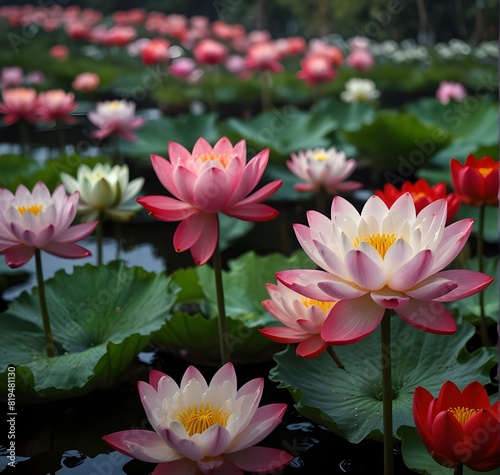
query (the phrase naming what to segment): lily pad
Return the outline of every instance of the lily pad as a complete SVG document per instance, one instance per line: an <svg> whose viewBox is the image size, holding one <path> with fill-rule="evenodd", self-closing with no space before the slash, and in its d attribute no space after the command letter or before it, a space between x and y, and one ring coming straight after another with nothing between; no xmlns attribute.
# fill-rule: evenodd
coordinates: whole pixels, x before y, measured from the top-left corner
<svg viewBox="0 0 500 475"><path fill-rule="evenodd" d="M228 263L229 271L223 271L223 283L227 321L227 341L230 348L232 362L249 363L269 360L274 353L284 347L264 337L258 330L266 326L276 326L277 322L271 315L266 312L261 302L269 297L264 284L276 281L274 274L278 271L287 269L313 265L303 251L298 251L288 257L277 253L266 256L258 256L253 252L249 252ZM218 311L213 269L206 265L201 267L180 269L172 273L172 281L180 287L177 303L162 329L154 335L153 341L162 347L193 363L219 365L220 359L218 328Z"/></svg>
<svg viewBox="0 0 500 475"><path fill-rule="evenodd" d="M372 104L364 102L349 103L333 98L328 97L321 100L311 109L311 111L324 113L332 117L336 122L339 129L347 131L356 131L363 125L369 124L376 118L376 107Z"/></svg>
<svg viewBox="0 0 500 475"><path fill-rule="evenodd" d="M335 348L336 353L345 366L345 371L339 370L327 353L313 359L304 359L297 357L294 347L290 346L284 351L274 356L277 365L270 371L270 379L289 389L295 401L295 406L302 415L324 426L355 444L366 438L381 440L383 431L380 356L380 327L366 338L354 344ZM445 381L452 380L461 388L473 379L485 384L491 380L488 373L494 362L486 348L482 348L470 355L463 347L475 332L475 327L465 322L459 325L456 333L451 336L435 335L413 328L399 318L393 318L391 324L392 341L391 348L392 355L393 415L394 437L398 428L404 425L413 426L412 404L414 389L418 384L436 393Z"/></svg>
<svg viewBox="0 0 500 475"><path fill-rule="evenodd" d="M430 455L423 444L414 427L402 426L398 431L398 435L402 442L402 455L406 466L418 473L424 475L453 475L454 469L444 467L436 462ZM474 471L464 466L463 475L476 475L480 473L483 475L499 475L497 470L485 472L480 472Z"/></svg>
<svg viewBox="0 0 500 475"><path fill-rule="evenodd" d="M72 275L61 270L45 283L52 330L58 351L56 356L49 358L46 353L39 306L38 289L21 294L0 317L2 324L0 339L0 384L2 389L1 398L6 397L8 367L15 366L16 382L16 402L39 402L83 395L95 389L112 387L118 383L135 357L149 342L151 334L164 324L165 318L175 302L175 294L168 279L161 274L149 273L139 267L127 268L122 261L114 261L106 265L96 267L89 264L74 268Z"/></svg>
<svg viewBox="0 0 500 475"><path fill-rule="evenodd" d="M209 143L215 143L220 137L217 125L217 114L212 113L198 116L188 115L181 115L175 118L165 117L155 120L145 122L143 126L136 131L137 135L137 141L131 142L120 140L120 148L123 154L128 157L149 163L151 154L157 154L167 158L168 156L168 142L173 141L181 144L189 150L191 150L197 140L201 137L205 138Z"/></svg>

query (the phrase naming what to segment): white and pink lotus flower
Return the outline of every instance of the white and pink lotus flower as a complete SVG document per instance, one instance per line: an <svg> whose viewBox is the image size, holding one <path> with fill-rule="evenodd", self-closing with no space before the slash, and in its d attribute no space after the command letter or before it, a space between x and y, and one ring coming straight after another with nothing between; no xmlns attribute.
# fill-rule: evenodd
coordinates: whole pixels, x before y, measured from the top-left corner
<svg viewBox="0 0 500 475"><path fill-rule="evenodd" d="M97 102L95 110L88 112L88 118L98 129L91 134L96 138L103 139L111 135L116 135L125 140L130 141L136 140L136 134L132 131L142 126L144 119L135 115L135 103L124 100L114 100L112 101Z"/></svg>
<svg viewBox="0 0 500 475"><path fill-rule="evenodd" d="M187 369L179 385L169 376L157 370L150 371L149 384L140 380L138 387L143 406L154 431L138 430L127 430L110 434L102 437L108 444L125 455L144 461L158 464L152 475L175 473L188 475L209 474L223 474L242 475L244 471L255 473L268 473L279 470L291 462L293 458L289 453L273 448L255 446L274 430L281 421L286 409L286 404L271 404L259 407L264 385L263 378L251 380L238 389L236 374L232 363L227 363L218 370L209 383L193 365Z"/></svg>

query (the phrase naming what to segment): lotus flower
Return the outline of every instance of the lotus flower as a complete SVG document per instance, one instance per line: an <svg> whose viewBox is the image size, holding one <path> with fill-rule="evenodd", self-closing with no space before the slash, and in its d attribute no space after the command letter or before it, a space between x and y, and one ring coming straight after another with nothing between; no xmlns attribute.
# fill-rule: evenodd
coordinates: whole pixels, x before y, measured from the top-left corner
<svg viewBox="0 0 500 475"><path fill-rule="evenodd" d="M5 67L1 69L0 74L0 87L3 89L11 87L16 87L22 85L24 81L24 73L22 68L14 66L10 67Z"/></svg>
<svg viewBox="0 0 500 475"><path fill-rule="evenodd" d="M277 449L254 446L268 435L279 424L286 409L286 404L274 404L258 407L263 392L263 379L255 379L248 382L238 390L235 371L231 363L227 363L218 370L209 384L195 367L190 366L183 375L180 386L170 377L156 370L150 372L149 384L141 381L137 384L145 411L154 431L138 430L127 430L103 436L104 441L123 454L148 462L158 463L152 475L179 473L191 475L220 473L224 474L243 475L243 470L255 473L267 473L281 469L289 463L293 457Z"/></svg>
<svg viewBox="0 0 500 475"><path fill-rule="evenodd" d="M97 221L69 227L76 214L79 197L79 193L74 193L69 196L66 195L63 185L58 186L52 195L44 183L38 182L33 189L32 193L23 185L19 185L15 194L6 189L0 189L0 254L4 254L6 263L12 268L20 267L29 261L34 254L36 248L54 255L67 258L79 258L91 256L90 251L74 243L90 235L97 225Z"/></svg>
<svg viewBox="0 0 500 475"><path fill-rule="evenodd" d="M114 133L125 140L132 141L136 140L136 135L131 131L140 127L145 122L143 118L135 116L135 103L124 100L115 100L111 101L97 102L96 110L88 112L88 118L99 130L93 132L92 135L97 138L102 139Z"/></svg>
<svg viewBox="0 0 500 475"><path fill-rule="evenodd" d="M424 179L420 179L413 183L406 181L403 183L400 190L393 185L388 183L385 184L383 190L375 190L375 194L381 198L389 208L403 193L410 193L415 203L416 212L418 213L426 206L432 202L444 198L447 202L447 217L446 224L450 224L457 212L462 201L456 193L446 194L446 185L443 181L431 187L429 183Z"/></svg>
<svg viewBox="0 0 500 475"><path fill-rule="evenodd" d="M194 47L193 52L194 55L199 64L206 65L215 65L224 62L227 56L227 47L223 44L215 40L208 38L203 39Z"/></svg>
<svg viewBox="0 0 500 475"><path fill-rule="evenodd" d="M436 91L436 96L437 100L443 104L448 104L452 100L461 101L467 96L467 92L465 88L461 83L455 82L446 81L442 81Z"/></svg>
<svg viewBox="0 0 500 475"><path fill-rule="evenodd" d="M363 185L359 182L347 181L344 180L356 169L356 161L353 159L346 160L346 156L344 152L337 152L335 148L326 149L318 148L290 154L292 159L286 163L291 172L307 183L294 184L294 187L299 191L306 192L320 189L321 188L325 189L327 193L334 194L341 192L351 191L359 188Z"/></svg>
<svg viewBox="0 0 500 475"><path fill-rule="evenodd" d="M330 82L335 78L337 74L333 67L332 63L328 57L322 54L310 54L301 60L301 70L295 75L300 79L304 79L309 86Z"/></svg>
<svg viewBox="0 0 500 475"><path fill-rule="evenodd" d="M499 203L499 163L488 156L478 159L470 153L464 164L455 159L451 159L451 172L453 188L459 196L463 203L474 206L490 205L497 206Z"/></svg>
<svg viewBox="0 0 500 475"><path fill-rule="evenodd" d="M346 60L349 66L354 69L360 71L366 71L372 68L375 62L375 61L371 53L366 49L354 49L349 55Z"/></svg>
<svg viewBox="0 0 500 475"><path fill-rule="evenodd" d="M153 38L141 51L141 56L142 60L145 65L150 65L154 64L167 62L170 58L170 53L169 51L170 43L166 40L162 38Z"/></svg>
<svg viewBox="0 0 500 475"><path fill-rule="evenodd" d="M33 122L36 121L36 116L37 94L36 90L31 88L15 87L17 88L9 88L2 91L3 103L0 103L0 113L6 114L6 117L3 119L5 124L10 125L22 119Z"/></svg>
<svg viewBox="0 0 500 475"><path fill-rule="evenodd" d="M268 338L279 343L291 344L299 343L296 349L297 355L306 358L312 358L320 355L327 349L328 345L321 337L321 328L329 312L336 302L326 302L309 299L285 287L282 283L276 284L267 284L266 287L271 299L261 302L266 310L285 326L263 328L259 331Z"/></svg>
<svg viewBox="0 0 500 475"><path fill-rule="evenodd" d="M75 123L76 119L69 114L78 108L78 104L74 102L74 93L67 93L62 90L51 90L49 91L39 93L37 113L40 121L45 122L49 122L59 120L68 123Z"/></svg>
<svg viewBox="0 0 500 475"><path fill-rule="evenodd" d="M377 90L374 82L370 79L352 78L345 83L345 90L340 93L340 97L343 101L348 103L361 102L370 102L380 97L380 91Z"/></svg>
<svg viewBox="0 0 500 475"><path fill-rule="evenodd" d="M321 337L327 342L333 344L346 344L358 341L375 330L387 309L392 309L404 320L413 326L436 334L453 334L456 330L456 322L442 303L461 299L479 292L492 282L492 277L475 271L455 269L442 271L461 251L472 229L473 219L464 219L445 227L447 211L446 201L442 199L429 204L417 216L412 196L406 192L389 209L377 195L368 199L360 214L347 200L337 196L332 200L331 219L315 211L309 211L307 216L310 227L300 224L294 225L296 236L307 254L322 270L290 270L279 272L276 278L288 287L309 298L324 301L338 301L322 326Z"/></svg>
<svg viewBox="0 0 500 475"><path fill-rule="evenodd" d="M113 165L99 163L92 169L83 163L77 170L77 179L66 173L61 173L61 179L68 193L73 193L77 190L80 194L80 200L78 204L78 214L82 215L82 221L91 221L98 218L102 213L113 220L123 222L130 220L141 207L134 200L144 184L144 179L140 177L129 182L129 169L127 165Z"/></svg>
<svg viewBox="0 0 500 475"><path fill-rule="evenodd" d="M425 446L435 461L446 467L454 468L461 464L474 471L485 472L500 468L499 408L498 401L493 404L490 403L487 392L479 382L472 382L461 391L453 382L447 381L442 387L436 400L425 388L419 387L415 389L413 404L413 413L417 431Z"/></svg>
<svg viewBox="0 0 500 475"><path fill-rule="evenodd" d="M283 71L283 65L280 63L281 55L274 42L267 41L265 42L260 42L252 44L248 47L246 58L246 67L250 70L270 71L276 73Z"/></svg>
<svg viewBox="0 0 500 475"><path fill-rule="evenodd" d="M281 185L281 179L264 185L258 192L248 195L261 179L268 161L269 149L264 150L246 164L246 144L243 139L233 147L227 138L223 137L212 148L208 142L201 137L195 144L192 154L182 146L174 142L170 142L168 148L170 161L156 155L151 156L152 165L161 183L175 197L157 196L146 196L136 200L149 211L151 216L164 221L182 221L175 232L173 240L176 251L180 252L190 249L196 264L201 265L207 262L215 250L218 240L218 224L217 213L221 212L229 216L248 221L266 221L275 218L278 213L275 209L260 203L276 191Z"/></svg>
<svg viewBox="0 0 500 475"><path fill-rule="evenodd" d="M49 50L50 56L57 60L58 61L65 61L69 56L69 50L67 46L61 44L53 46L53 47Z"/></svg>
<svg viewBox="0 0 500 475"><path fill-rule="evenodd" d="M86 92L91 92L99 86L100 80L98 75L94 73L90 72L83 72L85 73L78 74L75 78L72 83L72 87L74 90Z"/></svg>

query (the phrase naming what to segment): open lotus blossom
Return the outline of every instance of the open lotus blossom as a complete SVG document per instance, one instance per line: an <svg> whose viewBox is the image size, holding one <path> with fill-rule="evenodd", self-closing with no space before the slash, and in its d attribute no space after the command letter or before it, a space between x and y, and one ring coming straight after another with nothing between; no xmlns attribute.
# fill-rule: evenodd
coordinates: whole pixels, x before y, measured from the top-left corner
<svg viewBox="0 0 500 475"><path fill-rule="evenodd" d="M5 124L10 125L22 119L32 122L36 122L37 91L32 88L17 87L2 90L2 95L3 103L0 103L0 113L7 115L3 120Z"/></svg>
<svg viewBox="0 0 500 475"><path fill-rule="evenodd" d="M301 69L296 75L299 79L304 79L309 86L330 82L335 78L337 74L333 67L332 63L326 55L310 53L300 61Z"/></svg>
<svg viewBox="0 0 500 475"><path fill-rule="evenodd" d="M413 402L413 415L417 431L423 443L435 461L448 468L455 468L461 464L476 472L487 472L500 468L499 402L490 403L487 392L479 382L475 381L466 386L462 392L452 381L447 381L442 387L436 400L429 391L422 387L416 387Z"/></svg>
<svg viewBox="0 0 500 475"><path fill-rule="evenodd" d="M179 473L189 475L222 473L221 474L243 475L243 471L255 473L268 473L279 470L288 464L294 457L278 449L254 446L265 438L280 423L286 409L286 404L271 404L259 407L264 384L262 378L251 380L237 390L237 380L233 365L229 362L218 370L209 383L194 366L190 366L184 374L179 386L173 379L161 372L154 370L150 372L149 384L140 380L138 387L143 406L154 431L138 430L127 430L103 436L104 441L123 454L147 462L158 463L152 475Z"/></svg>
<svg viewBox="0 0 500 475"><path fill-rule="evenodd" d="M479 292L492 282L493 278L479 272L457 269L441 271L452 262L464 246L472 228L473 219L464 219L445 227L447 202L443 199L430 203L417 216L414 202L410 194L405 192L389 209L378 196L370 197L360 213L346 200L338 196L334 197L331 208L331 219L315 211L309 211L307 217L310 227L295 223L294 228L298 241L309 256L322 270L288 270L277 273L278 281L307 297L322 301L338 301L323 324L320 337L332 344L346 344L358 341L374 331L381 321L386 310L393 310L404 320L413 326L432 333L451 334L456 331L456 321L442 303L461 299Z"/></svg>
<svg viewBox="0 0 500 475"><path fill-rule="evenodd" d="M153 38L141 51L141 56L142 60L145 65L150 65L159 63L163 63L167 62L170 58L170 51L169 53L170 42L162 38Z"/></svg>
<svg viewBox="0 0 500 475"><path fill-rule="evenodd" d="M461 101L467 96L467 92L465 88L461 83L455 82L446 81L442 81L436 91L436 96L437 100L443 104L448 104L452 100Z"/></svg>
<svg viewBox="0 0 500 475"><path fill-rule="evenodd" d="M69 50L67 46L60 44L61 45L56 45L52 47L49 51L51 57L52 57L58 61L62 61L66 60L69 56Z"/></svg>
<svg viewBox="0 0 500 475"><path fill-rule="evenodd" d="M329 149L318 148L316 149L310 149L291 154L291 160L287 161L286 163L290 171L299 178L307 183L300 183L293 185L298 191L307 192L316 190L323 188L328 194L334 194L351 191L362 187L362 183L351 181L345 181L348 176L350 176L356 167L356 161L353 159L346 160L346 156L344 152L338 151L333 147Z"/></svg>
<svg viewBox="0 0 500 475"><path fill-rule="evenodd" d="M73 112L78 108L78 104L74 100L75 97L73 93L67 93L62 90L52 90L39 93L38 98L37 111L38 119L43 122L51 122L57 120L68 123L75 123L76 119L70 115Z"/></svg>
<svg viewBox="0 0 500 475"><path fill-rule="evenodd" d="M463 203L474 206L490 205L497 206L499 203L499 163L487 155L478 160L473 154L469 154L464 165L454 158L451 161L451 168L452 184L455 191L459 196Z"/></svg>
<svg viewBox="0 0 500 475"><path fill-rule="evenodd" d="M11 87L15 87L23 85L24 80L24 73L22 68L14 66L10 67L5 67L1 69L0 74L0 87L3 89Z"/></svg>
<svg viewBox="0 0 500 475"><path fill-rule="evenodd" d="M103 214L115 221L124 222L133 218L136 213L142 207L134 200L144 184L144 180L141 176L129 182L129 169L127 165L117 165L103 164L99 163L92 169L83 163L78 169L76 178L66 173L61 173L61 179L68 193L80 192L80 198L77 212L82 216L82 221L91 221Z"/></svg>
<svg viewBox="0 0 500 475"><path fill-rule="evenodd" d="M248 221L266 221L274 218L279 214L275 209L260 203L274 193L281 186L282 180L270 182L254 193L249 194L258 183L263 174L269 158L269 149L264 149L246 164L246 144L243 139L233 147L228 138L223 137L212 147L203 137L197 141L191 153L178 143L170 142L168 148L170 161L156 155L151 156L152 165L161 183L173 196L148 196L139 198L138 202L148 210L153 217L168 222L181 221L174 235L173 242L177 253L190 249L194 260L199 265L205 264L214 253L218 240L218 222L217 213L220 212L232 217Z"/></svg>
<svg viewBox="0 0 500 475"><path fill-rule="evenodd" d="M359 71L366 71L372 68L375 62L375 61L371 53L366 49L354 49L348 56L346 60L347 64L352 68Z"/></svg>
<svg viewBox="0 0 500 475"><path fill-rule="evenodd" d="M113 134L115 134L125 140L132 141L136 140L136 135L131 131L140 127L144 121L144 118L135 116L135 103L124 100L115 100L111 101L97 102L96 109L88 113L88 118L99 130L93 132L92 135L97 138L102 139Z"/></svg>
<svg viewBox="0 0 500 475"><path fill-rule="evenodd" d="M312 358L320 355L327 349L328 345L321 337L321 328L329 312L336 303L310 299L287 288L281 283L276 284L267 284L266 288L271 298L262 302L265 309L285 326L263 328L259 331L268 338L279 343L291 344L298 343L296 350L297 355L306 358Z"/></svg>
<svg viewBox="0 0 500 475"><path fill-rule="evenodd" d="M461 204L461 198L455 193L447 194L446 185L443 181L431 187L427 180L420 179L413 183L407 180L403 183L400 190L390 183L385 184L383 190L375 190L375 195L379 196L389 208L403 193L410 193L415 203L416 212L418 213L426 206L432 202L441 199L446 199L447 203L447 217L446 224L450 224L457 212Z"/></svg>
<svg viewBox="0 0 500 475"><path fill-rule="evenodd" d="M33 189L32 193L23 185L19 185L14 195L10 190L0 188L0 254L4 254L6 263L12 268L20 267L30 260L38 249L60 257L71 258L81 258L91 256L90 251L74 243L92 234L98 221L70 226L75 217L79 198L79 193L66 195L63 185L58 186L52 195L44 183L38 182Z"/></svg>
<svg viewBox="0 0 500 475"><path fill-rule="evenodd" d="M206 65L214 65L219 64L225 61L228 52L227 47L223 44L217 41L210 38L203 39L194 47L193 52L194 56L199 64Z"/></svg>
<svg viewBox="0 0 500 475"><path fill-rule="evenodd" d="M280 63L281 55L274 42L268 41L265 42L260 42L252 44L248 47L247 54L245 59L246 63L246 67L250 70L270 71L276 73L283 71L283 65Z"/></svg>
<svg viewBox="0 0 500 475"><path fill-rule="evenodd" d="M380 97L380 91L376 89L375 83L371 79L351 78L345 83L345 90L340 93L340 99L347 103L362 102L370 102Z"/></svg>
<svg viewBox="0 0 500 475"><path fill-rule="evenodd" d="M75 78L72 83L72 87L74 90L86 92L92 92L99 86L100 80L99 76L97 74L90 72L83 72L85 73L78 74Z"/></svg>

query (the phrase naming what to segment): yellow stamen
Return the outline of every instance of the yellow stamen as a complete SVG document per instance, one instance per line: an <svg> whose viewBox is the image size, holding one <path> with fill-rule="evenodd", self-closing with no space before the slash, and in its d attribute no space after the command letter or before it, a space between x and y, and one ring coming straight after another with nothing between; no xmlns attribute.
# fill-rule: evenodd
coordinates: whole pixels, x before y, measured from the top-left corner
<svg viewBox="0 0 500 475"><path fill-rule="evenodd" d="M336 302L321 301L304 297L302 299L302 304L306 307L310 307L311 305L315 305L320 308L326 313L328 313L335 304Z"/></svg>
<svg viewBox="0 0 500 475"><path fill-rule="evenodd" d="M232 155L225 153L219 154L212 152L211 153L201 154L194 155L193 159L197 159L203 162L205 162L211 160L216 160L220 162L223 166L225 168L226 168L228 164L233 157Z"/></svg>
<svg viewBox="0 0 500 475"><path fill-rule="evenodd" d="M36 216L38 216L43 209L44 209L44 205L35 204L31 205L27 207L25 206L21 206L17 207L18 212L22 215L23 215L27 212L28 212Z"/></svg>
<svg viewBox="0 0 500 475"><path fill-rule="evenodd" d="M120 108L121 104L121 101L117 100L113 100L115 101L111 101L108 105L108 108L111 110L115 110Z"/></svg>
<svg viewBox="0 0 500 475"><path fill-rule="evenodd" d="M418 192L413 194L413 200L416 201L421 198L426 198L427 196L426 194L422 192Z"/></svg>
<svg viewBox="0 0 500 475"><path fill-rule="evenodd" d="M202 433L212 426L217 424L225 426L229 417L228 413L222 409L218 409L216 404L212 409L209 401L205 406L202 402L199 408L196 403L186 409L180 411L177 418L184 426L189 436L198 433Z"/></svg>
<svg viewBox="0 0 500 475"><path fill-rule="evenodd" d="M328 157L327 155L323 153L320 153L314 156L314 158L318 161L325 161L329 158Z"/></svg>
<svg viewBox="0 0 500 475"><path fill-rule="evenodd" d="M480 411L477 409L471 409L466 407L462 407L461 406L457 407L450 407L447 412L451 412L462 425L463 425L475 414Z"/></svg>
<svg viewBox="0 0 500 475"><path fill-rule="evenodd" d="M387 251L396 241L397 239L394 233L390 234L383 233L381 234L373 234L368 237L362 239L356 238L353 244L356 248L359 246L360 242L366 242L372 246L379 254L383 259Z"/></svg>
<svg viewBox="0 0 500 475"><path fill-rule="evenodd" d="M489 167L485 168L478 168L479 173L484 177L487 177L493 170L493 168Z"/></svg>

